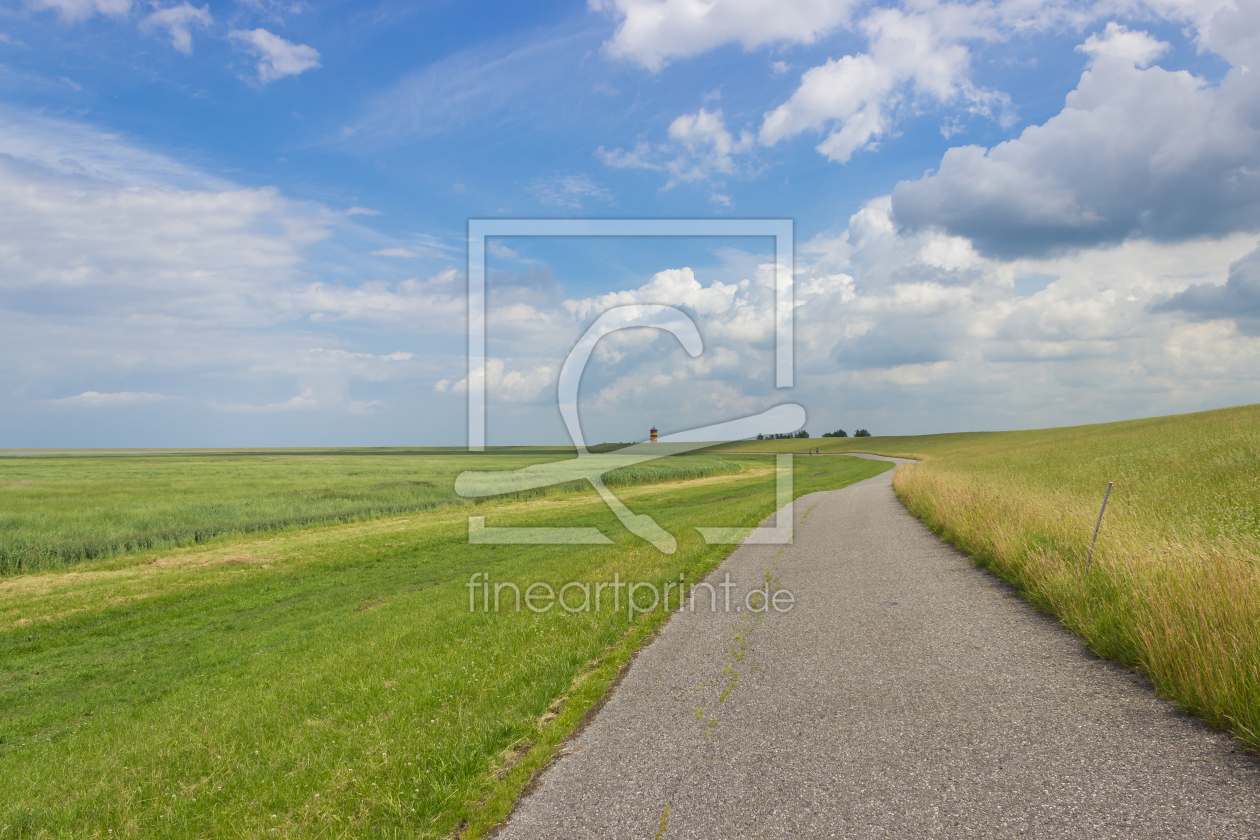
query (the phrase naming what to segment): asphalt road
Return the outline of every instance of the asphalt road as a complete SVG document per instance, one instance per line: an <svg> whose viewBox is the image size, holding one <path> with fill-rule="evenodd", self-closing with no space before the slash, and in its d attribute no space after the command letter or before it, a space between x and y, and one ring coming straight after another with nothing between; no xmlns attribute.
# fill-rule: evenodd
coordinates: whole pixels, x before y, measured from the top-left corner
<svg viewBox="0 0 1260 840"><path fill-rule="evenodd" d="M499 840L526 838L980 838L1260 838L1260 761L1234 748L1231 739L1178 712L1131 672L1096 658L1052 619L1036 613L996 578L977 569L901 508L887 473L844 489L797 499L795 539L791 546L741 546L710 579L738 582L730 611L709 612L702 593L695 612L677 613L636 660L601 712L546 771L497 836ZM766 570L797 599L788 612L734 610L750 583L760 584Z"/></svg>

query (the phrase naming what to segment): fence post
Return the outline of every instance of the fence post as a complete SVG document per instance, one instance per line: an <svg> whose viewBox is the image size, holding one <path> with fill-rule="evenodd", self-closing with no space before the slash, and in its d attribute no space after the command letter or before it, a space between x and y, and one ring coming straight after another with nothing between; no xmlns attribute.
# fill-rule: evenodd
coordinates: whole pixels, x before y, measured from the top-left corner
<svg viewBox="0 0 1260 840"><path fill-rule="evenodd" d="M1094 532L1091 541L1087 557L1087 562L1084 571L1087 575L1091 560L1097 538L1105 511L1113 483L1109 481L1106 490Z"/></svg>

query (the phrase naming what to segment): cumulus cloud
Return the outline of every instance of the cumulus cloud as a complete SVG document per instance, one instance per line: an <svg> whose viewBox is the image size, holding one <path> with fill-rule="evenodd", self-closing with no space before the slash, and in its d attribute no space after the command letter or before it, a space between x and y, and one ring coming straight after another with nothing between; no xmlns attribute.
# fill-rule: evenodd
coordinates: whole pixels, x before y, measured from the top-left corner
<svg viewBox="0 0 1260 840"><path fill-rule="evenodd" d="M851 0L716 0L709 2L694 0L588 0L592 9L604 11L618 21L617 29L605 48L611 56L630 60L655 71L672 59L696 55L727 43L739 43L746 49L777 43L813 43L818 37L845 22L856 3Z"/></svg>
<svg viewBox="0 0 1260 840"><path fill-rule="evenodd" d="M897 9L881 9L868 16L859 27L870 43L869 52L833 59L804 73L799 87L789 100L765 115L759 135L760 143L770 146L804 132L831 129L817 150L833 161L846 163L855 151L869 146L889 131L893 110L904 96L911 95L941 103L961 103L966 110L989 115L993 106L1005 102L1003 95L976 86L969 80L970 52L958 39L961 34L976 35L973 31L958 32L951 18L938 18L931 14L907 14Z"/></svg>
<svg viewBox="0 0 1260 840"><path fill-rule="evenodd" d="M1185 71L1171 72L1156 66L1140 70L1130 56L1120 57L1099 51L1058 115L991 149L968 145L948 150L937 170L918 181L900 183L892 193L896 220L909 230L935 227L972 240L984 253L1006 258L1115 243L1134 237L1172 242L1260 229L1260 78L1245 65L1234 66L1217 87ZM1260 13L1248 25L1260 32Z"/></svg>
<svg viewBox="0 0 1260 840"><path fill-rule="evenodd" d="M854 23L840 4L831 7L828 27L843 22L867 40L867 52L834 58L803 73L797 90L784 103L764 114L757 133L741 130L737 139L726 127L720 110L681 115L670 125L668 142L654 146L643 141L630 150L600 148L596 153L610 166L669 171L670 184L737 172L733 156L749 150L755 140L767 148L807 132L825 134L817 150L833 162L845 163L859 150L873 148L895 125L900 114L927 104L952 108L955 116L941 129L947 135L956 131L959 119L965 115L1005 116L1008 96L976 85L970 80L971 58L967 40L999 40L1009 36L1015 25L1034 25L1025 19L1010 20L988 3L974 5L925 3L908 10L878 7ZM632 3L621 9L626 16L609 49L630 50L620 42L641 44L631 53L653 67L673 52L663 49L671 41L650 28L673 15L694 17L693 24L710 36L686 41L698 52L731 39L717 24L732 14L754 29L761 5L732 2L695 5L688 3ZM788 72L788 65L780 60L771 66L775 74ZM748 47L781 39L748 40ZM803 3L802 13L813 7Z"/></svg>
<svg viewBox="0 0 1260 840"><path fill-rule="evenodd" d="M993 117L1005 124L1012 119L1008 94L977 85L972 79L971 43L998 43L1038 31L1085 28L1118 6L1107 2L1076 3L1059 0L956 3L933 1L859 11L859 4L799 2L766 4L760 0L591 0L590 7L610 13L620 24L606 47L609 53L657 71L671 59L697 54L734 41L751 49L775 43L810 43L824 33L843 27L866 39L868 50L834 58L805 72L794 94L764 115L756 140L768 147L805 133L824 134L816 149L830 160L844 164L859 150L876 148L903 115L934 107L949 111L941 129L946 136L954 135L969 116ZM1187 24L1202 49L1213 50L1241 68L1260 47L1255 41L1257 11L1228 0L1135 0L1123 10L1148 18L1152 16ZM1139 68L1148 66L1169 49L1168 44L1113 21L1078 47L1095 62L1120 61ZM680 172L707 174L724 171L721 165L687 167L670 155L670 145L642 142L630 149L600 147L597 154L610 166L671 171L671 184L681 181ZM775 74L787 71L786 61L772 63Z"/></svg>
<svg viewBox="0 0 1260 840"><path fill-rule="evenodd" d="M672 122L667 132L670 139L687 151L687 159L679 159L675 174L681 180L697 180L712 172L731 173L734 169L732 155L747 150L752 144L752 134L743 130L737 140L726 127L721 108L712 111L702 108L694 114L681 115Z"/></svg>
<svg viewBox="0 0 1260 840"><path fill-rule="evenodd" d="M320 67L320 55L317 50L310 46L292 43L262 28L250 30L231 30L227 36L237 43L240 48L258 57L257 71L259 82L264 85L276 80Z"/></svg>
<svg viewBox="0 0 1260 840"><path fill-rule="evenodd" d="M141 31L152 33L158 30L165 30L174 48L187 55L193 53L191 29L194 25L203 28L214 22L209 12L208 4L198 9L186 1L180 5L159 9L142 20L140 24Z"/></svg>
<svg viewBox="0 0 1260 840"><path fill-rule="evenodd" d="M1077 46L1077 50L1096 58L1102 56L1121 59L1140 67L1146 67L1170 49L1170 44L1158 40L1143 31L1132 31L1114 21L1108 23L1101 37L1097 34L1090 35L1084 43Z"/></svg>
<svg viewBox="0 0 1260 840"><path fill-rule="evenodd" d="M638 168L669 172L671 176L666 185L667 190L679 183L702 181L717 175L732 174L737 170L735 156L746 152L753 146L754 138L750 131L741 130L737 138L726 126L722 109L709 110L701 107L696 113L680 115L672 122L667 132L669 142L654 147L642 142L629 152L619 148L609 151L600 146L596 153L607 165L618 168Z"/></svg>
<svg viewBox="0 0 1260 840"><path fill-rule="evenodd" d="M1209 320L1230 319L1251 335L1260 335L1260 249L1233 263L1225 284L1203 283L1193 284L1184 290L1165 299L1153 302L1152 312L1182 312L1196 319Z"/></svg>
<svg viewBox="0 0 1260 840"><path fill-rule="evenodd" d="M558 377L558 367L524 360L507 360L492 357L486 359L486 394L489 401L508 403L532 403L554 388ZM439 380L434 387L436 392L466 393L469 379L465 377L453 383L447 379ZM509 367L509 361L520 367ZM548 397L554 398L553 394L547 393Z"/></svg>
<svg viewBox="0 0 1260 840"><path fill-rule="evenodd" d="M1260 341L1217 320L1226 306L1249 306L1260 315L1260 295L1254 296L1256 255L1235 263L1224 287L1200 280L1222 276L1231 261L1255 249L1255 235L1167 244L1133 240L1113 248L1084 250L1047 258L993 259L971 250L968 243L935 231L898 232L891 216L891 204L886 197L866 204L840 236L802 244L804 275L842 271L851 277L852 294L824 316L829 328L817 350L798 355L798 377L806 387L824 382L852 404L897 405L902 418L889 415L889 422L904 422L911 412L924 427L981 428L1036 424L1041 411L1058 423L1099 417L1087 394L1107 392L1107 417L1186 410L1238 400L1260 380L1260 374L1220 359L1252 359L1260 356Z"/></svg>

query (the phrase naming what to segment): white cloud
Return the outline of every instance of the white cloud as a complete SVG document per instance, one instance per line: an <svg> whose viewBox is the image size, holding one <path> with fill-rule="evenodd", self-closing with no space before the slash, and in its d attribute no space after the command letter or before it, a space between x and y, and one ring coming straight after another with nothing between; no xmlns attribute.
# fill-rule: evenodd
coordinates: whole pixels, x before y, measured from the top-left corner
<svg viewBox="0 0 1260 840"><path fill-rule="evenodd" d="M272 321L284 316L274 292L293 280L305 248L326 237L331 219L323 210L284 199L274 188L225 190L219 192L112 186L77 180L46 177L0 158L0 213L7 236L0 252L0 292L40 291L46 306L54 310L90 306L100 313L192 314L236 324Z"/></svg>
<svg viewBox="0 0 1260 840"><path fill-rule="evenodd" d="M656 150L646 142L641 142L628 151L619 148L607 150L602 146L598 147L595 153L606 165L616 168L638 168L652 170L665 170L666 164L657 159Z"/></svg>
<svg viewBox="0 0 1260 840"><path fill-rule="evenodd" d="M184 54L191 54L193 50L192 45L191 27L196 26L204 28L212 23L213 19L209 12L208 4L200 8L194 7L188 1L179 5L159 9L142 20L139 26L142 31L151 33L159 29L166 30L173 47Z"/></svg>
<svg viewBox="0 0 1260 840"><path fill-rule="evenodd" d="M207 400L206 405L213 410L231 412L282 412L314 409L320 407L321 402L316 395L314 389L306 388L299 394L285 401L260 405L256 405L244 403L225 403L214 400Z"/></svg>
<svg viewBox="0 0 1260 840"><path fill-rule="evenodd" d="M1229 45L1246 44L1247 25L1241 27L1242 39L1239 38L1239 18L1255 14L1254 5L1233 0L1140 0L1139 8L1144 7L1163 19L1188 24L1200 48L1213 51L1225 56L1235 65L1241 63L1241 54L1230 54Z"/></svg>
<svg viewBox="0 0 1260 840"><path fill-rule="evenodd" d="M1120 242L1132 236L1171 241L1260 229L1260 78L1246 66L1234 66L1217 87L1185 71L1169 72L1157 66L1139 70L1129 56L1117 57L1099 51L1058 115L989 150L974 145L949 149L935 173L897 186L892 197L898 223L914 228L934 227L971 239L985 253L1010 257ZM1249 23L1260 34L1260 12Z"/></svg>
<svg viewBox="0 0 1260 840"><path fill-rule="evenodd" d="M29 0L29 5L36 9L48 9L55 10L62 19L68 22L74 22L88 18L96 14L122 16L129 13L132 5L131 0Z"/></svg>
<svg viewBox="0 0 1260 840"><path fill-rule="evenodd" d="M707 176L712 172L731 173L734 169L733 154L745 151L752 146L753 139L751 133L744 131L737 140L727 129L721 108L712 111L702 108L694 114L686 114L675 119L668 129L669 138L686 150L688 158L685 163L680 161L676 167L675 176L680 180L696 180Z"/></svg>
<svg viewBox="0 0 1260 840"><path fill-rule="evenodd" d="M549 206L578 209L589 203L610 203L614 201L614 196L609 190L585 175L555 175L533 179L530 184L530 190L538 201Z"/></svg>
<svg viewBox="0 0 1260 840"><path fill-rule="evenodd" d="M393 245L383 248L375 249L369 253L375 256L382 256L404 258L411 258L452 256L458 253L458 249L444 243L438 238L425 234L410 237L408 241L408 247Z"/></svg>
<svg viewBox="0 0 1260 840"><path fill-rule="evenodd" d="M358 206L353 206L346 211L347 216L360 215L364 215L373 216L380 215L382 211L380 211Z"/></svg>
<svg viewBox="0 0 1260 840"><path fill-rule="evenodd" d="M169 398L161 394L146 392L107 392L87 391L78 395L53 400L49 402L67 406L96 407L128 405L161 401Z"/></svg>
<svg viewBox="0 0 1260 840"><path fill-rule="evenodd" d="M1260 382L1260 286L1255 234L1168 244L1130 240L1116 247L1006 261L985 257L966 238L933 231L898 233L889 196L863 206L841 234L801 243L794 285L797 387L793 395L811 411L810 431L853 425L875 427L877 433L1048 425L1188 410L1246 400ZM684 428L759 410L781 399L773 387L773 266L763 262L737 279L703 279L685 266L659 271L641 286L563 302L560 312L546 306L495 308L489 319L499 332L540 327L520 344L539 355L498 358L490 368L490 399L513 411L550 403L555 370L583 325L612 306L646 302L680 306L695 318L704 340L704 353L693 360L668 336L653 330L625 330L603 338L583 379L583 422L590 438L625 439L628 418L647 418L663 427ZM433 387L436 393L464 392L467 381L448 374ZM1029 278L1044 278L1032 294L1025 288Z"/></svg>
<svg viewBox="0 0 1260 840"><path fill-rule="evenodd" d="M492 357L486 359L485 382L487 399L492 402L511 403L526 403L535 402L549 390L554 388L558 375L558 367L547 364L532 363L522 360L506 360ZM440 393L467 393L468 376L453 383L448 380L439 380L433 389ZM512 361L519 366L512 368L508 367L508 361Z"/></svg>
<svg viewBox="0 0 1260 840"><path fill-rule="evenodd" d="M241 48L253 54L259 59L257 69L259 82L264 85L287 76L294 75L320 67L320 53L310 46L292 43L262 28L251 30L231 30L227 36L238 43Z"/></svg>
<svg viewBox="0 0 1260 840"><path fill-rule="evenodd" d="M867 16L859 27L869 42L869 52L831 60L804 73L799 89L783 104L765 115L759 134L760 143L769 146L807 131L831 130L817 149L833 161L844 163L859 149L870 147L890 129L896 107L909 95L940 103L959 104L965 111L989 115L993 107L1006 101L1002 95L973 85L969 78L970 52L958 39L961 34L975 36L978 32L945 15L907 14L897 9L880 9Z"/></svg>
<svg viewBox="0 0 1260 840"><path fill-rule="evenodd" d="M505 245L500 240L492 239L487 242L486 248L491 255L504 259L508 259L515 260L520 259L520 256L516 251Z"/></svg>
<svg viewBox="0 0 1260 840"><path fill-rule="evenodd" d="M290 200L275 189L227 185L84 125L26 117L11 121L0 111L0 328L0 393L9 394L6 410L29 416L41 406L138 406L152 401L152 412L182 412L190 402L160 395L194 393L220 410L264 416L315 407L324 412L368 413L386 409L366 384L428 378L436 343L460 344L466 315L461 271L449 267L424 279L388 280L389 266L368 259L338 267L349 276L386 276L348 286L316 276L312 248L320 244L351 260L369 250L360 243L382 239L357 227L343 214L316 204ZM394 344L378 351L360 352L361 345ZM434 247L432 261L446 263L445 251Z"/></svg>
<svg viewBox="0 0 1260 840"><path fill-rule="evenodd" d="M694 318L705 343L700 357L691 358L669 335L650 329L623 330L605 336L596 347L583 381L584 424L589 420L592 429L620 428L626 417L642 417L646 411L659 411L654 421L675 429L689 428L765 409L784 398L774 387L774 331L775 273L782 269L741 252L732 252L728 266L703 282L690 267L660 270L641 286L563 302L564 309L572 315L568 332L577 335L583 325L613 307L639 303L655 303L680 307ZM807 359L826 355L834 340L828 341L833 319L843 302L853 298L853 279L843 274L819 275L795 283L797 352ZM619 434L592 430L593 435Z"/></svg>
<svg viewBox="0 0 1260 840"><path fill-rule="evenodd" d="M358 118L341 128L339 141L360 148L370 145L386 145L457 130L481 120L494 120L499 131L506 115L520 114L528 104L540 104L545 96L547 108L571 92L576 75L572 70L590 39L587 32L569 27L542 32L531 30L528 36L484 42L454 53L410 73L385 90L369 99Z"/></svg>
<svg viewBox="0 0 1260 840"><path fill-rule="evenodd" d="M1153 303L1152 310L1158 312L1187 312L1194 318L1208 320L1232 320L1238 328L1253 336L1260 335L1260 248L1233 263L1224 285L1212 282L1194 284L1180 292Z"/></svg>
<svg viewBox="0 0 1260 840"><path fill-rule="evenodd" d="M196 190L230 190L234 185L195 169L165 155L155 153L123 139L120 135L74 121L54 118L0 106L0 152L58 175L89 178L95 181L133 186L163 188L173 187Z"/></svg>
<svg viewBox="0 0 1260 840"><path fill-rule="evenodd" d="M935 0L872 9L854 17L861 4L748 0L590 0L591 8L611 14L620 24L606 47L611 55L633 60L655 71L674 58L695 55L735 41L750 49L776 43L811 43L822 34L842 27L866 38L868 51L834 58L805 72L792 97L764 115L757 139L768 147L807 132L825 133L816 149L830 160L845 163L859 150L876 148L904 115L931 107L951 110L940 131L947 137L957 133L969 115L1010 120L1008 94L974 84L969 44L999 42L1047 29L1081 29L1105 13L1120 11L1183 21L1195 27L1200 43L1224 55L1238 56L1255 47L1240 34L1252 12L1234 8L1228 0L1133 0L1125 3L1054 0L1005 0L1001 2L952 3ZM671 155L671 144L653 145L642 141L632 149L599 147L597 154L610 166L671 171L671 183L729 170L720 154L715 165L688 168ZM1095 33L1079 48L1095 58L1122 56L1144 67L1168 48L1144 32L1131 31L1113 20L1101 35ZM770 66L775 75L788 71L788 63L779 59Z"/></svg>
<svg viewBox="0 0 1260 840"><path fill-rule="evenodd" d="M1075 49L1096 58L1102 56L1117 58L1130 62L1139 67L1146 67L1170 49L1170 44L1158 40L1143 31L1131 31L1124 26L1113 21L1108 23L1101 38L1096 32Z"/></svg>
<svg viewBox="0 0 1260 840"><path fill-rule="evenodd" d="M302 287L292 287L284 295L284 303L292 310L309 313L311 320L321 322L357 322L386 326L422 329L438 334L464 335L466 305L462 274L453 269L448 269L426 280L410 279L395 284L373 281L353 287L338 286L320 282Z"/></svg>
<svg viewBox="0 0 1260 840"><path fill-rule="evenodd" d="M896 405L885 417L894 430L1024 427L1188 410L1240 401L1260 382L1260 374L1246 364L1221 364L1219 360L1259 359L1260 294L1251 270L1255 257L1235 263L1258 245L1255 234L1171 244L1131 241L1114 248L1081 250L1069 255L1001 261L978 255L966 240L930 232L898 234L888 198L868 202L841 236L802 244L801 270L806 278L842 271L852 279L849 298L835 298L811 319L828 325L811 350L797 349L798 387L836 394L851 406L865 405L872 413ZM1015 280L1036 275L1049 283L1033 296L1019 296ZM1220 326L1221 317L1234 317L1239 323ZM1234 262L1227 286L1210 285L1222 281ZM1097 403L1097 393L1109 394L1104 406ZM812 333L806 325L801 337L808 342Z"/></svg>
<svg viewBox="0 0 1260 840"><path fill-rule="evenodd" d="M607 52L615 57L631 60L655 71L672 59L696 55L727 43L740 43L746 50L777 42L811 44L821 35L844 23L855 3L848 0L676 0L589 0L592 9L604 11L619 21L617 30L606 45Z"/></svg>
<svg viewBox="0 0 1260 840"><path fill-rule="evenodd" d="M738 139L727 129L721 110L702 109L679 117L670 125L667 142L655 145L642 140L632 149L598 147L596 154L609 166L670 172L668 186L738 172L733 156L749 150L755 139L767 148L806 132L826 132L817 150L831 160L845 163L860 149L873 149L903 115L930 106L953 110L941 130L947 136L957 132L963 119L973 114L1007 120L1008 95L972 83L969 41L1005 40L1017 31L1061 22L1061 16L1045 13L1045 3L992 5L985 3L970 5L929 2L911 5L910 9L876 8L854 23L841 3L830 6L821 19L810 16L822 9L809 3L788 6L784 23L796 20L831 21L826 26L801 28L795 40L807 41L824 29L843 24L861 34L869 44L866 52L832 59L803 73L798 88L790 98L764 115L757 135L741 129ZM748 47L777 40L760 22L760 15L783 10L781 5L732 2L619 2L613 8L625 18L609 47L616 54L631 55L655 70L668 56L696 53L731 40L742 40L722 28L723 22L738 19L758 36L745 41ZM681 39L692 52L676 53L664 48L679 31L674 17L688 20L703 35ZM790 66L782 60L771 64L774 74L786 73Z"/></svg>
<svg viewBox="0 0 1260 840"><path fill-rule="evenodd" d="M748 131L742 129L737 139L726 127L722 110L701 108L696 113L680 115L672 122L667 131L669 141L654 148L643 142L628 152L619 148L609 151L600 146L596 153L607 165L619 168L639 168L669 172L671 177L666 185L666 190L678 184L705 180L721 174L734 174L737 170L735 156L749 151L754 143L754 136Z"/></svg>
<svg viewBox="0 0 1260 840"><path fill-rule="evenodd" d="M352 414L365 415L376 414L379 410L389 407L386 401L377 399L369 401L353 401L348 404L348 409Z"/></svg>

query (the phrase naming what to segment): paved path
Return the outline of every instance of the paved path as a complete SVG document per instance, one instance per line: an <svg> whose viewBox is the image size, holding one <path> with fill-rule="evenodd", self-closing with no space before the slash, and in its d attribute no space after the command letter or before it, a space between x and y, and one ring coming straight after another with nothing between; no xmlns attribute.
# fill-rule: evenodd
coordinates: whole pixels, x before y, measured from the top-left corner
<svg viewBox="0 0 1260 840"><path fill-rule="evenodd" d="M798 499L793 546L741 546L718 571L745 586L768 568L798 599L793 610L755 620L747 613L678 613L636 660L608 703L520 803L497 840L581 838L993 838L1260 838L1260 761L1233 749L1229 739L1178 713L1129 671L1096 659L1052 619L1037 614L1004 585L943 543L900 506L887 473L844 489Z"/></svg>

